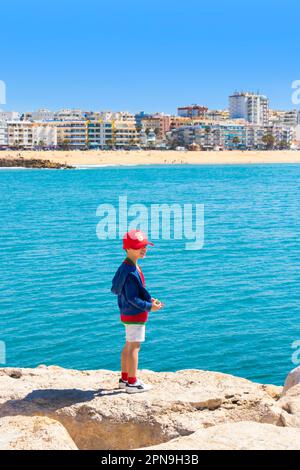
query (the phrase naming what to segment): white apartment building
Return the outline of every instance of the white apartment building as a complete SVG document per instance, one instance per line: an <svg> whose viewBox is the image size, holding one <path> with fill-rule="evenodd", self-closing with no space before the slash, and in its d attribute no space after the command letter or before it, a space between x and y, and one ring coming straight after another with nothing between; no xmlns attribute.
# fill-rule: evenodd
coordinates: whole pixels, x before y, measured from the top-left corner
<svg viewBox="0 0 300 470"><path fill-rule="evenodd" d="M34 149L34 148L39 146L46 147L57 147L57 132L55 127L43 122L38 123L36 122L34 123L30 121L8 121L7 126L8 146L14 148Z"/></svg>
<svg viewBox="0 0 300 470"><path fill-rule="evenodd" d="M296 140L296 126L290 127L291 126L279 125L275 125L270 128L270 131L274 137L277 143L282 142L286 143L290 145L292 144L292 142Z"/></svg>
<svg viewBox="0 0 300 470"><path fill-rule="evenodd" d="M297 126L300 122L300 111L298 110L292 110L288 111L282 111L277 113L278 118L277 121L280 124L287 126L293 127Z"/></svg>
<svg viewBox="0 0 300 470"><path fill-rule="evenodd" d="M38 109L38 110L31 112L25 112L23 116L23 119L26 121L50 121L54 120L54 115L55 113L47 109Z"/></svg>
<svg viewBox="0 0 300 470"><path fill-rule="evenodd" d="M260 125L267 125L268 121L269 101L267 97L263 95L246 92L236 92L229 97L229 115L230 119L244 119L249 122L253 124Z"/></svg>
<svg viewBox="0 0 300 470"><path fill-rule="evenodd" d="M82 110L78 109L62 109L60 110L55 112L54 115L54 120L71 121L79 121L84 120L84 114Z"/></svg>
<svg viewBox="0 0 300 470"><path fill-rule="evenodd" d="M120 121L131 122L135 122L135 115L127 111L111 112L113 111L103 111L98 114L100 114L100 118L104 120L105 121Z"/></svg>
<svg viewBox="0 0 300 470"><path fill-rule="evenodd" d="M6 148L8 145L7 128L7 122L5 121L0 121L0 149L2 148Z"/></svg>
<svg viewBox="0 0 300 470"><path fill-rule="evenodd" d="M32 128L32 135L33 147L39 146L49 148L57 147L57 130L56 126L50 125L45 122L34 122Z"/></svg>
<svg viewBox="0 0 300 470"><path fill-rule="evenodd" d="M14 111L6 111L0 110L0 121L15 121L20 120L21 116L22 115L18 112Z"/></svg>
<svg viewBox="0 0 300 470"><path fill-rule="evenodd" d="M8 143L9 147L17 148L32 149L33 145L32 132L32 122L28 121L8 121Z"/></svg>

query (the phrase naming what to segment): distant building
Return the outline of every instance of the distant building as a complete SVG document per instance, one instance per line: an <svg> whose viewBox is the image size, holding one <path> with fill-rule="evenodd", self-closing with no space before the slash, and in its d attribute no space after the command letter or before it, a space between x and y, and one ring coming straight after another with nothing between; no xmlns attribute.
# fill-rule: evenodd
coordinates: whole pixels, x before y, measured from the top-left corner
<svg viewBox="0 0 300 470"><path fill-rule="evenodd" d="M295 147L300 149L300 124L298 124L295 128Z"/></svg>
<svg viewBox="0 0 300 470"><path fill-rule="evenodd" d="M85 149L87 145L87 121L83 120L80 121L75 119L67 120L55 121L51 123L57 130L57 143L60 148L71 149Z"/></svg>
<svg viewBox="0 0 300 470"><path fill-rule="evenodd" d="M194 143L204 150L211 150L217 148L231 150L238 150L265 149L267 145L263 138L267 135L272 135L274 138L274 147L278 148L282 147L289 148L295 139L296 135L295 130L287 126L272 125L264 126L259 126L248 123L245 124L232 121L232 122L217 123L209 125L202 124L198 124L191 126L183 126L172 131L169 135L169 141L173 147L180 146L188 148Z"/></svg>
<svg viewBox="0 0 300 470"><path fill-rule="evenodd" d="M164 140L168 131L186 125L192 124L196 120L195 119L184 117L168 115L161 113L157 113L143 118L141 121L142 128L147 131L151 129L151 130L155 132L157 140Z"/></svg>
<svg viewBox="0 0 300 470"><path fill-rule="evenodd" d="M77 121L84 120L84 112L79 109L62 109L60 110L55 112L54 115L54 120L71 121Z"/></svg>
<svg viewBox="0 0 300 470"><path fill-rule="evenodd" d="M263 95L247 92L236 92L229 97L229 115L230 119L244 119L249 122L254 124L261 125L268 125L268 119L269 101L267 97Z"/></svg>
<svg viewBox="0 0 300 470"><path fill-rule="evenodd" d="M170 115L166 115L162 113L157 113L143 118L141 121L142 128L147 132L150 131L155 133L157 139L161 140L165 138L165 134L169 131L171 123L171 117Z"/></svg>
<svg viewBox="0 0 300 470"><path fill-rule="evenodd" d="M8 121L8 143L9 147L17 148L32 149L33 147L32 123L32 122L27 121Z"/></svg>
<svg viewBox="0 0 300 470"><path fill-rule="evenodd" d="M298 110L283 111L275 110L270 110L269 113L269 123L275 123L287 126L294 127L300 124L300 111Z"/></svg>
<svg viewBox="0 0 300 470"><path fill-rule="evenodd" d="M227 110L208 110L205 115L205 119L212 121L224 121L229 120L229 111Z"/></svg>
<svg viewBox="0 0 300 470"><path fill-rule="evenodd" d="M38 110L31 112L25 112L22 117L24 121L50 121L54 120L54 112L51 111L47 109L38 109Z"/></svg>
<svg viewBox="0 0 300 470"><path fill-rule="evenodd" d="M6 148L8 145L7 125L7 122L5 121L0 121L0 149L2 148Z"/></svg>
<svg viewBox="0 0 300 470"><path fill-rule="evenodd" d="M57 132L55 127L43 122L38 123L34 123L30 121L9 121L7 124L8 146L14 148L33 149L36 147L57 147Z"/></svg>
<svg viewBox="0 0 300 470"><path fill-rule="evenodd" d="M194 104L189 106L179 107L177 108L177 112L178 116L183 117L187 117L191 118L196 117L204 117L208 109L207 107Z"/></svg>
<svg viewBox="0 0 300 470"><path fill-rule="evenodd" d="M131 113L127 111L120 111L116 112L110 111L101 111L99 114L100 118L104 120L105 121L112 121L112 120L117 121L121 121L130 122L128 121L135 123L135 116Z"/></svg>
<svg viewBox="0 0 300 470"><path fill-rule="evenodd" d="M156 142L157 138L155 131L153 129L149 129L148 131L147 138L147 144L150 146L154 146Z"/></svg>
<svg viewBox="0 0 300 470"><path fill-rule="evenodd" d="M121 120L107 119L101 119L94 121L87 121L87 146L90 148L113 148L120 149L137 145L140 143L138 132L137 132L134 119L125 120L125 116L123 115Z"/></svg>
<svg viewBox="0 0 300 470"><path fill-rule="evenodd" d="M143 111L140 112L135 114L135 116L136 126L138 130L142 129L142 120L151 116L151 114L148 114Z"/></svg>
<svg viewBox="0 0 300 470"><path fill-rule="evenodd" d="M101 112L92 111L88 111L83 113L85 119L89 121L94 121L98 120L102 118L101 113Z"/></svg>
<svg viewBox="0 0 300 470"><path fill-rule="evenodd" d="M142 147L147 147L148 143L148 140L147 135L145 129L142 128L139 134L139 138L140 144Z"/></svg>
<svg viewBox="0 0 300 470"><path fill-rule="evenodd" d="M54 125L50 125L46 122L34 122L32 129L32 138L34 147L53 148L57 147L57 129Z"/></svg>
<svg viewBox="0 0 300 470"><path fill-rule="evenodd" d="M0 110L0 121L15 121L20 120L21 116L22 115L18 112L14 111L6 111Z"/></svg>

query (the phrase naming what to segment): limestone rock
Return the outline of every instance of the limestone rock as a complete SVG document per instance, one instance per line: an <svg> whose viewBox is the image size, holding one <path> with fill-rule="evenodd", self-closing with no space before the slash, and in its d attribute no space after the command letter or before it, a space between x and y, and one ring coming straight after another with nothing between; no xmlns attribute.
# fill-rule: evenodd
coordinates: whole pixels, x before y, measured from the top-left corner
<svg viewBox="0 0 300 470"><path fill-rule="evenodd" d="M298 366L289 373L285 381L284 387L282 392L282 396L285 395L288 390L298 384L300 384L300 366Z"/></svg>
<svg viewBox="0 0 300 470"><path fill-rule="evenodd" d="M46 417L8 416L0 419L0 450L76 450L77 447L63 426L58 422Z"/></svg>
<svg viewBox="0 0 300 470"><path fill-rule="evenodd" d="M154 372L146 370L139 371L139 378L153 386L152 390L145 393L130 395L118 388L119 373L106 370L80 371L42 365L36 368L11 369L7 368L0 369L0 417L29 416L46 416L61 423L80 449L131 449L159 444L181 436L186 436L199 430L225 423L245 421L265 422L282 426L289 418L289 414L282 406L278 407L277 397L281 391L281 387L269 386L251 382L245 379L222 373L197 370L184 370L176 372Z"/></svg>
<svg viewBox="0 0 300 470"><path fill-rule="evenodd" d="M300 383L293 386L286 391L282 397L278 402L278 406L280 406L285 412L283 422L284 426L300 427Z"/></svg>
<svg viewBox="0 0 300 470"><path fill-rule="evenodd" d="M285 428L272 425L243 421L245 422L223 424L214 426L207 429L201 429L189 436L177 438L161 445L148 447L145 449L150 450L300 450L300 429Z"/></svg>

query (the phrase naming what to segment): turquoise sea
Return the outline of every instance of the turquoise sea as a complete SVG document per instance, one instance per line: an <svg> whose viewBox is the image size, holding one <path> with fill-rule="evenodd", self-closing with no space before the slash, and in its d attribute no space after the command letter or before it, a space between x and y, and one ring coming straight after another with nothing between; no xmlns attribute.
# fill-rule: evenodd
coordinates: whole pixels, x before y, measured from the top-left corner
<svg viewBox="0 0 300 470"><path fill-rule="evenodd" d="M82 369L120 369L120 354L124 340L124 327L120 322L115 296L110 291L112 276L124 257L120 240L98 240L96 233L97 222L96 209L100 203L118 204L118 195L127 195L129 204L142 203L148 206L153 203L196 203L205 205L205 239L203 250L185 251L185 240L155 240L141 264L150 293L164 301L165 309L160 312L150 313L145 342L141 347L139 368L163 371L198 368L234 374L259 382L281 384L289 371L296 366L293 342L300 341L300 165L291 164L264 165L151 166L64 170L42 170L4 169L0 171L1 261L0 336L6 347L6 366L31 367L43 364Z"/></svg>

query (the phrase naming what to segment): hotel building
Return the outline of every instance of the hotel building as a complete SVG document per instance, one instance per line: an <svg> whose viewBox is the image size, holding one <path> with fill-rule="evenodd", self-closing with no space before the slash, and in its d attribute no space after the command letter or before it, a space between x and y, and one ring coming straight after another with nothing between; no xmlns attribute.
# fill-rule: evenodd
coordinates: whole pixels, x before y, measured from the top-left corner
<svg viewBox="0 0 300 470"><path fill-rule="evenodd" d="M230 119L244 119L249 122L253 124L260 125L267 125L268 121L269 101L267 97L263 95L246 92L236 92L229 97L229 115Z"/></svg>

